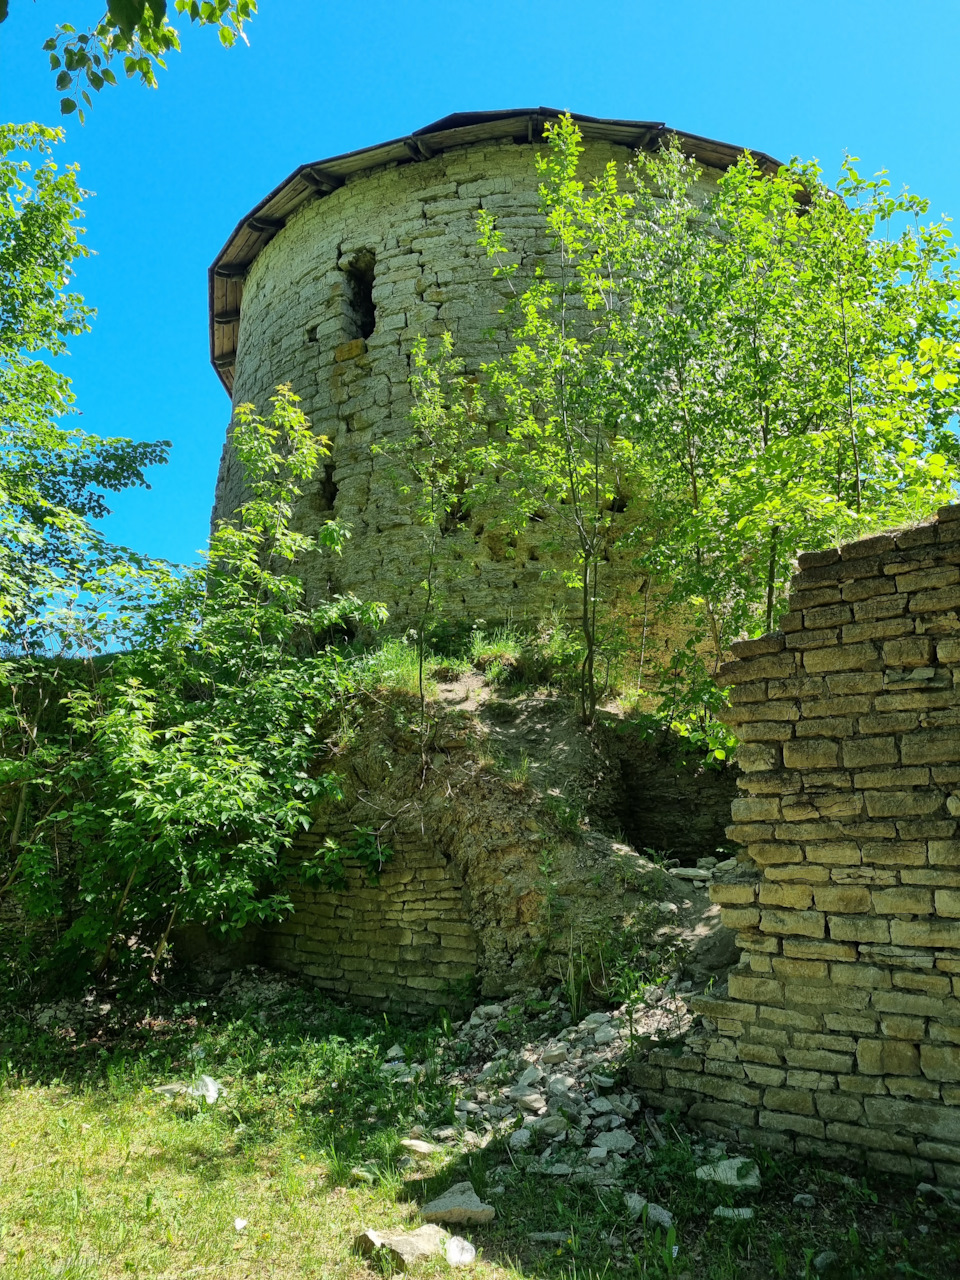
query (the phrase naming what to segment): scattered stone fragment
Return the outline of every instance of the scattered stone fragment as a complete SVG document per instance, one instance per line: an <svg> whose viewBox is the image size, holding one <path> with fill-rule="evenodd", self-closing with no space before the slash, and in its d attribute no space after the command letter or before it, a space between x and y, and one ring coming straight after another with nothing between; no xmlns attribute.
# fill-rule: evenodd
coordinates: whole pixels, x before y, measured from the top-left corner
<svg viewBox="0 0 960 1280"><path fill-rule="evenodd" d="M422 1140L414 1139L405 1139L400 1142L400 1146L404 1149L418 1155L428 1155L436 1153L440 1148L434 1144Z"/></svg>
<svg viewBox="0 0 960 1280"><path fill-rule="evenodd" d="M657 903L656 906L659 913L664 916L669 916L678 914L679 908L677 903L665 900Z"/></svg>
<svg viewBox="0 0 960 1280"><path fill-rule="evenodd" d="M580 1024L580 1029L592 1030L609 1021L611 1017L610 1013L600 1011L589 1014Z"/></svg>
<svg viewBox="0 0 960 1280"><path fill-rule="evenodd" d="M539 1117L530 1122L530 1127L550 1137L557 1137L565 1133L569 1127L567 1120L560 1114Z"/></svg>
<svg viewBox="0 0 960 1280"><path fill-rule="evenodd" d="M712 872L698 868L687 868L679 867L670 870L670 875L677 878L694 881L703 881L712 876Z"/></svg>
<svg viewBox="0 0 960 1280"><path fill-rule="evenodd" d="M636 1139L626 1131L620 1128L598 1135L594 1144L607 1152L625 1153L631 1151L636 1145Z"/></svg>
<svg viewBox="0 0 960 1280"><path fill-rule="evenodd" d="M557 1074L549 1078L546 1088L548 1094L560 1094L567 1093L577 1085L576 1079L571 1076Z"/></svg>
<svg viewBox="0 0 960 1280"><path fill-rule="evenodd" d="M603 1026L597 1030L594 1036L594 1040L597 1045L604 1045L612 1043L619 1038L619 1033L614 1027L608 1026Z"/></svg>
<svg viewBox="0 0 960 1280"><path fill-rule="evenodd" d="M375 1181L375 1177L371 1171L358 1166L351 1169L350 1174L352 1182L362 1182L369 1185L373 1185Z"/></svg>
<svg viewBox="0 0 960 1280"><path fill-rule="evenodd" d="M718 1206L713 1211L712 1217L729 1220L751 1220L754 1216L754 1209L751 1207L740 1207Z"/></svg>
<svg viewBox="0 0 960 1280"><path fill-rule="evenodd" d="M815 1197L806 1193L797 1193L793 1199L793 1205L807 1209L813 1209L816 1205Z"/></svg>
<svg viewBox="0 0 960 1280"><path fill-rule="evenodd" d="M460 1136L460 1130L450 1126L434 1129L434 1136L438 1141L445 1142L449 1142L456 1141Z"/></svg>
<svg viewBox="0 0 960 1280"><path fill-rule="evenodd" d="M566 1060L567 1056L567 1050L565 1046L561 1045L548 1045L542 1054L541 1059L544 1064L551 1065L560 1063Z"/></svg>
<svg viewBox="0 0 960 1280"><path fill-rule="evenodd" d="M759 1168L755 1162L745 1157L733 1157L714 1164L700 1166L695 1171L695 1175L698 1180L718 1183L722 1185L749 1190L759 1188L760 1184Z"/></svg>
<svg viewBox="0 0 960 1280"><path fill-rule="evenodd" d="M486 1223L492 1221L496 1215L493 1205L484 1204L476 1194L470 1182L465 1181L454 1184L441 1196L425 1205L421 1210L421 1217L431 1223Z"/></svg>
<svg viewBox="0 0 960 1280"><path fill-rule="evenodd" d="M609 1153L603 1148L599 1146L594 1146L589 1149L586 1156L587 1161L592 1164L601 1164L606 1161Z"/></svg>
<svg viewBox="0 0 960 1280"><path fill-rule="evenodd" d="M364 1230L355 1242L355 1246L362 1255L369 1256L379 1249L386 1250L394 1266L401 1271L424 1259L442 1252L446 1243L450 1238L448 1232L435 1225L427 1225L411 1231L399 1229L382 1232L372 1229Z"/></svg>
<svg viewBox="0 0 960 1280"><path fill-rule="evenodd" d="M568 1237L568 1232L532 1232L528 1234L528 1240L533 1243L552 1244L559 1244L564 1242Z"/></svg>
<svg viewBox="0 0 960 1280"><path fill-rule="evenodd" d="M957 1204L960 1199L960 1193L940 1186L937 1186L924 1182L917 1184L916 1193L919 1198L927 1198L933 1195L950 1204Z"/></svg>
<svg viewBox="0 0 960 1280"><path fill-rule="evenodd" d="M544 1167L543 1172L548 1175L553 1176L567 1176L573 1173L573 1167L565 1162L558 1162L552 1165Z"/></svg>
<svg viewBox="0 0 960 1280"><path fill-rule="evenodd" d="M545 1110L547 1106L546 1100L540 1093L526 1086L516 1086L508 1091L508 1098L515 1102L524 1110L535 1112Z"/></svg>
<svg viewBox="0 0 960 1280"><path fill-rule="evenodd" d="M444 1252L448 1264L452 1266L462 1266L471 1264L476 1258L476 1249L471 1243L459 1236L452 1236L446 1243Z"/></svg>
<svg viewBox="0 0 960 1280"><path fill-rule="evenodd" d="M516 1087L520 1088L529 1087L537 1083L542 1078L543 1072L537 1067L532 1065L525 1069L519 1078Z"/></svg>
<svg viewBox="0 0 960 1280"><path fill-rule="evenodd" d="M648 1224L669 1230L673 1223L673 1216L669 1210L655 1203L650 1202L638 1194L634 1193L624 1193L624 1201L629 1215L635 1219L641 1218L646 1209L646 1220Z"/></svg>
<svg viewBox="0 0 960 1280"><path fill-rule="evenodd" d="M593 1085L597 1090L613 1088L616 1082L614 1078L602 1075L594 1074L592 1078Z"/></svg>
<svg viewBox="0 0 960 1280"><path fill-rule="evenodd" d="M533 1138L533 1132L528 1128L520 1128L513 1131L508 1138L508 1145L512 1150L517 1151L525 1150L531 1145Z"/></svg>
<svg viewBox="0 0 960 1280"><path fill-rule="evenodd" d="M814 1258L812 1264L814 1270L819 1274L823 1274L829 1271L838 1260L838 1255L834 1252L826 1249Z"/></svg>
<svg viewBox="0 0 960 1280"><path fill-rule="evenodd" d="M493 1004L485 1006L479 1006L473 1011L470 1021L472 1023L503 1017L504 1010L502 1005Z"/></svg>
<svg viewBox="0 0 960 1280"><path fill-rule="evenodd" d="M388 1062L404 1058L404 1048L398 1044L395 1044L387 1050L385 1057L386 1061Z"/></svg>

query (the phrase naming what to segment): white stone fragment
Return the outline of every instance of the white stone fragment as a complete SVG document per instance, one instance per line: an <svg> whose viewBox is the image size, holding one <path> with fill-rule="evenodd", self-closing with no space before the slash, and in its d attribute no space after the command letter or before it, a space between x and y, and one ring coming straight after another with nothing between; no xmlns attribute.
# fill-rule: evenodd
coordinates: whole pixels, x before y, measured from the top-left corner
<svg viewBox="0 0 960 1280"><path fill-rule="evenodd" d="M412 1231L398 1229L383 1232L368 1228L356 1238L355 1246L362 1255L368 1256L381 1249L386 1250L393 1266L402 1271L426 1258L442 1252L450 1234L436 1225L426 1225Z"/></svg>
<svg viewBox="0 0 960 1280"><path fill-rule="evenodd" d="M749 1190L760 1188L759 1166L755 1162L745 1157L733 1157L714 1164L710 1164L698 1167L695 1171L696 1178L701 1181L712 1182L731 1187Z"/></svg>
<svg viewBox="0 0 960 1280"><path fill-rule="evenodd" d="M650 1225L669 1230L673 1223L673 1216L671 1212L658 1204L649 1201L645 1198L635 1193L624 1193L624 1201L628 1212L632 1218L638 1219L644 1216L646 1210L646 1222Z"/></svg>
<svg viewBox="0 0 960 1280"><path fill-rule="evenodd" d="M520 1128L513 1131L508 1138L508 1146L513 1150L517 1151L524 1150L530 1146L533 1138L532 1131L527 1128Z"/></svg>
<svg viewBox="0 0 960 1280"><path fill-rule="evenodd" d="M471 1243L459 1236L453 1236L447 1242L444 1251L447 1263L452 1266L462 1266L472 1264L476 1259L476 1249Z"/></svg>
<svg viewBox="0 0 960 1280"><path fill-rule="evenodd" d="M623 1128L598 1134L595 1140L595 1145L608 1152L626 1153L632 1150L636 1145L636 1139Z"/></svg>
<svg viewBox="0 0 960 1280"><path fill-rule="evenodd" d="M407 1151L419 1155L429 1155L437 1152L442 1149L431 1143L422 1140L414 1139L405 1139L400 1142L400 1146Z"/></svg>

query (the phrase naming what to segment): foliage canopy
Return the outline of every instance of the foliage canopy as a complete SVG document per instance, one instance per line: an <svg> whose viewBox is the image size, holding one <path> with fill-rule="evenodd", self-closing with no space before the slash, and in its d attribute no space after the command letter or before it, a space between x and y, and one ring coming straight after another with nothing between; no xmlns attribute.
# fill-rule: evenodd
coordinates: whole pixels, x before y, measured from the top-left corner
<svg viewBox="0 0 960 1280"><path fill-rule="evenodd" d="M61 112L64 116L76 112L82 124L85 107L92 106L91 92L98 93L106 86L118 83L111 63L121 59L126 77L138 76L145 86L157 88L156 71L165 68L167 54L181 50L178 29L168 20L169 0L107 0L106 11L95 26L84 32L69 24L61 24L44 44L61 98ZM214 27L223 46L231 47L238 37L244 40L243 25L257 12L257 0L173 0L173 11L199 26ZM0 24L8 17L9 0L0 0Z"/></svg>
<svg viewBox="0 0 960 1280"><path fill-rule="evenodd" d="M885 174L866 180L848 159L835 190L827 188L817 165L798 162L764 173L749 153L710 183L674 140L619 172L613 161L587 182L580 174L583 143L573 120L563 117L547 127L547 152L537 159L546 244L532 271L521 266L490 214L479 214L479 241L515 287L513 349L480 369L483 394L495 410L482 467L472 476L464 502L499 493L503 523L518 528L536 511L550 510L553 537L566 548L570 584L577 587L584 656L581 696L585 719L592 720L602 688L597 658L611 638L612 549L631 559L688 637L661 672L662 705L678 725L710 709L709 676L736 635L772 629L799 549L832 545L876 527L915 520L954 496L960 453L955 426L960 340L956 249L944 223L922 224L929 204L911 193L893 194ZM476 394L463 376L448 379L445 395L451 420L462 420L466 396Z"/></svg>

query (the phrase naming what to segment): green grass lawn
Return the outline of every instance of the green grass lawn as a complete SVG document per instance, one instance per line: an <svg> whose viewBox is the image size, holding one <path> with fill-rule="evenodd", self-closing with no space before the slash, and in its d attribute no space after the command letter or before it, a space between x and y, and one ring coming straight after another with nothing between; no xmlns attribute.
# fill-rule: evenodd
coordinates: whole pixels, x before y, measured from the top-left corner
<svg viewBox="0 0 960 1280"><path fill-rule="evenodd" d="M690 1280L814 1276L813 1259L828 1249L838 1256L829 1275L844 1277L922 1276L937 1280L960 1277L960 1213L940 1203L917 1200L910 1187L759 1155L763 1179L753 1222L731 1223L712 1218L718 1194L693 1179L697 1158L682 1130L649 1163L633 1162L622 1188L581 1186L515 1166L499 1141L477 1150L457 1141L413 1165L399 1144L416 1124L429 1131L453 1120L457 1039L444 1040L442 1026L420 1029L357 1015L298 985L251 973L215 997L158 995L151 1007L67 1003L27 1013L7 1008L0 1022L0 1272L4 1280L113 1280L120 1277L223 1280L316 1277L344 1280L388 1274L390 1268L355 1256L351 1242L364 1227L416 1226L418 1204L465 1178L498 1209L489 1227L463 1229L481 1252L476 1264L456 1274L492 1279L597 1280L601 1277L685 1277ZM622 1191L637 1191L674 1212L676 1233L646 1230L625 1213ZM386 1050L397 1041L429 1069L420 1084L390 1084L380 1071ZM155 1086L193 1079L202 1071L223 1082L227 1092L213 1107L189 1097L164 1098ZM442 1258L420 1266L423 1279L455 1274ZM531 1243L530 1232L563 1232L560 1242ZM814 1210L793 1206L797 1191L816 1196Z"/></svg>

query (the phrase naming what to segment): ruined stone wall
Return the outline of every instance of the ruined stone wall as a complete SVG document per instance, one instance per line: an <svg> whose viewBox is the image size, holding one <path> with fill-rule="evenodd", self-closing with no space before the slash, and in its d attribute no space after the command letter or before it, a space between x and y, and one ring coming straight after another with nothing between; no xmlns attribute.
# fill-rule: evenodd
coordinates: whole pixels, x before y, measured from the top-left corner
<svg viewBox="0 0 960 1280"><path fill-rule="evenodd" d="M316 430L332 439L332 457L324 475L313 483L297 514L301 529L312 532L331 512L352 526L352 538L342 559L326 554L305 565L307 583L315 590L353 591L364 600L384 600L397 622L410 612L422 574L422 538L395 481L397 459L373 455L372 445L409 431L411 348L416 337L452 332L457 352L471 368L507 349L507 327L499 312L511 292L508 282L493 280L491 264L476 243L476 216L481 207L493 213L525 276L548 254L538 202L535 157L540 147L506 140L460 147L420 162L385 166L353 175L341 188L299 209L255 259L243 286L233 402L252 402L263 412L277 384L291 382ZM528 535L509 540L476 515L453 536L460 559L445 604L450 613L496 621L538 616L569 597L556 575L543 573L555 563L544 545L542 521L531 521ZM242 498L242 478L234 455L224 449L213 518L229 515ZM584 177L599 172L610 159L625 166L633 157L626 147L588 140L582 161ZM491 328L501 334L499 342L483 337Z"/></svg>
<svg viewBox="0 0 960 1280"><path fill-rule="evenodd" d="M390 861L373 881L356 859L345 862L346 883L340 891L292 885L293 913L262 933L260 958L270 965L306 976L318 988L366 1007L416 1013L440 1006L455 1010L467 1003L475 982L478 960L476 934L465 909L462 879L456 869L429 848L402 841ZM319 833L301 842L297 852L307 854L322 843Z"/></svg>
<svg viewBox="0 0 960 1280"><path fill-rule="evenodd" d="M960 1186L960 515L960 504L916 527L802 557L780 632L735 646L736 656L720 673L732 689L729 718L740 736L741 798L734 803L730 836L745 847L740 874L711 892L744 952L725 993L693 1002L706 1021L680 1058L658 1053L636 1071L639 1084L710 1129L781 1150L864 1159L878 1167Z"/></svg>
<svg viewBox="0 0 960 1280"><path fill-rule="evenodd" d="M598 957L620 930L650 932L651 944L663 947L689 935L694 968L733 959L713 945L720 930L719 913L688 881L678 881L648 858L582 820L572 826L547 789L514 780L491 758L497 742L470 713L454 710L439 716L430 754L424 760L413 701L407 706L395 697L389 707L374 701L351 737L330 759L342 787L342 800L324 803L310 832L294 851L298 859L319 860L329 839L346 848L356 843L358 828L377 829L391 854L375 882L365 875L359 861L347 859L344 888L307 888L295 872L288 885L295 909L281 921L263 926L252 948L257 961L300 974L328 992L367 1008L425 1014L441 1005L451 1010L469 1007L472 996L496 999L559 979L574 962L603 968ZM562 745L566 778L587 788L608 765L570 710L533 697L526 706L541 726L541 738ZM665 919L659 905L665 899L676 905Z"/></svg>

